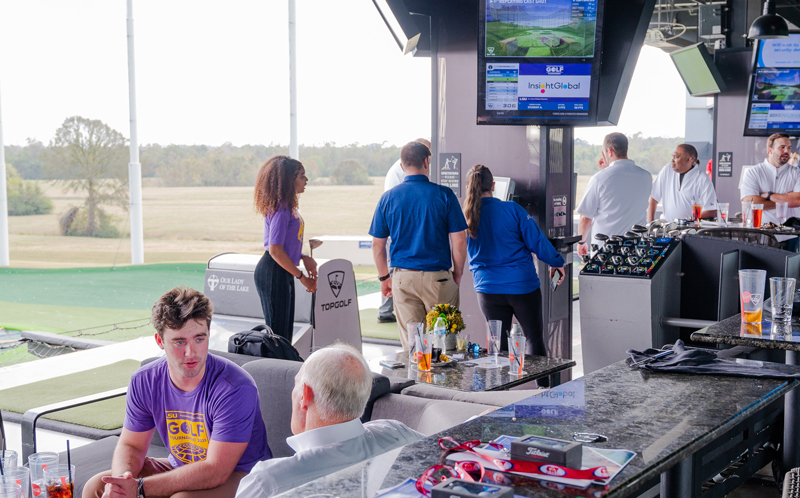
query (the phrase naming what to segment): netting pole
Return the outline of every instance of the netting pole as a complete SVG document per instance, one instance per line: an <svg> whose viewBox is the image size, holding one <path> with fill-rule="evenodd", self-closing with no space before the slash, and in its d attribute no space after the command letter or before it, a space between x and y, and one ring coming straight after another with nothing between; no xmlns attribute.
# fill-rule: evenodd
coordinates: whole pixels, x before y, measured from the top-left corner
<svg viewBox="0 0 800 498"><path fill-rule="evenodd" d="M127 39L128 61L130 122L130 149L129 178L130 200L131 256L133 265L139 265L144 263L143 241L142 185L141 168L139 157L136 109L134 51L133 0L127 0Z"/></svg>
<svg viewBox="0 0 800 498"><path fill-rule="evenodd" d="M7 186L6 177L6 166L4 152L4 145L2 129L2 117L0 113L0 267L6 267L10 265L9 246L8 206Z"/></svg>

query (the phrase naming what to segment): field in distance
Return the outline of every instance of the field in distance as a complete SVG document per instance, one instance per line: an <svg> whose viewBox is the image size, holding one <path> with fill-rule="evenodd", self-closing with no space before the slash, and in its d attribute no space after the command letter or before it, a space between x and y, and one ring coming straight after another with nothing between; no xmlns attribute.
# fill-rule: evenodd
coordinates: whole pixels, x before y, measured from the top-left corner
<svg viewBox="0 0 800 498"><path fill-rule="evenodd" d="M205 263L213 255L223 252L258 254L263 252L263 221L252 208L253 187L152 187L145 181L143 195L145 263ZM130 265L130 239L108 239L62 236L58 234L58 218L72 205L79 205L83 200L73 194L67 194L50 182L40 181L41 185L54 202L55 209L51 215L9 216L11 266L21 268L49 268ZM375 177L371 186L323 186L309 185L301 198L301 213L305 222L305 240L318 235L367 235L377 200L383 192L383 177ZM120 208L107 208L117 219L117 224L126 234L130 231L128 213ZM578 199L582 197L589 176L579 176Z"/></svg>

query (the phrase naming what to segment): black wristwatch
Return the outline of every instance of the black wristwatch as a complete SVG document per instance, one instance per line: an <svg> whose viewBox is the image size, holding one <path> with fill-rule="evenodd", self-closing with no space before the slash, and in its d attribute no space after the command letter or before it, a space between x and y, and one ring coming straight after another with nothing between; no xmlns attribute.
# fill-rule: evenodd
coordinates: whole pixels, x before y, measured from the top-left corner
<svg viewBox="0 0 800 498"><path fill-rule="evenodd" d="M773 192L768 192L767 195L766 200L769 201Z"/></svg>
<svg viewBox="0 0 800 498"><path fill-rule="evenodd" d="M144 478L140 478L138 479L137 498L146 498L144 491L143 484L144 486Z"/></svg>
<svg viewBox="0 0 800 498"><path fill-rule="evenodd" d="M389 273L384 276L378 278L379 281L382 282L390 278L391 274L392 273Z"/></svg>

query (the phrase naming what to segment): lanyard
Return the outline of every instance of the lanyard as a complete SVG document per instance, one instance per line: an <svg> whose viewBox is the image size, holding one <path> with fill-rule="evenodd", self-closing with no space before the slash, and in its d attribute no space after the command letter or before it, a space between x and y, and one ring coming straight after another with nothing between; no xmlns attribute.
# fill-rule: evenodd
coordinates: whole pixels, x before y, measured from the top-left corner
<svg viewBox="0 0 800 498"><path fill-rule="evenodd" d="M434 465L428 468L417 480L415 484L417 491L426 497L430 496L430 491L425 488L425 484L429 482L434 486L450 478L457 478L471 482L476 482L468 472L480 473L479 483L483 479L485 472L484 468L479 462L465 461L463 462L457 462L453 467L445 465Z"/></svg>
<svg viewBox="0 0 800 498"><path fill-rule="evenodd" d="M439 439L439 446L443 449L449 451L470 453L497 467L503 472L508 472L545 475L555 477L586 480L606 479L610 476L605 466L600 466L584 470L572 469L555 464L549 463L497 458L484 455L472 449L476 446L482 444L479 440L467 441L462 444L449 437ZM503 447L494 443L489 443L495 450Z"/></svg>

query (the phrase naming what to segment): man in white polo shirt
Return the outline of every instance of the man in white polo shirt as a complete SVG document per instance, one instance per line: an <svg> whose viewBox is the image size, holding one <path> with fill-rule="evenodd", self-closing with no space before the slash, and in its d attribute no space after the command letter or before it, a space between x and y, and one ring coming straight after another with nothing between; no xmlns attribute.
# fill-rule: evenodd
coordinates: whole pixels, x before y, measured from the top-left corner
<svg viewBox="0 0 800 498"><path fill-rule="evenodd" d="M645 224L648 202L652 181L652 175L627 158L628 140L622 133L611 133L604 138L601 162L609 166L592 176L583 199L576 210L581 215L578 230L583 239L577 250L580 256L587 254L589 244L593 242L594 235L601 233L609 236L623 234L631 229L634 224Z"/></svg>
<svg viewBox="0 0 800 498"><path fill-rule="evenodd" d="M800 170L789 163L792 156L792 145L788 134L782 133L776 133L769 137L767 143L767 159L763 162L746 171L742 180L740 190L742 201L748 201L764 205L762 223L772 222L777 224L781 223L775 215L775 202L788 202L788 217L800 216Z"/></svg>
<svg viewBox="0 0 800 498"><path fill-rule="evenodd" d="M653 183L647 213L647 222L655 220L655 213L658 202L663 202L663 219L670 221L678 219L692 219L692 206L695 202L702 207L700 218L715 218L717 214L716 192L710 179L700 167L695 147L689 144L679 144L672 153L672 161L663 168Z"/></svg>

